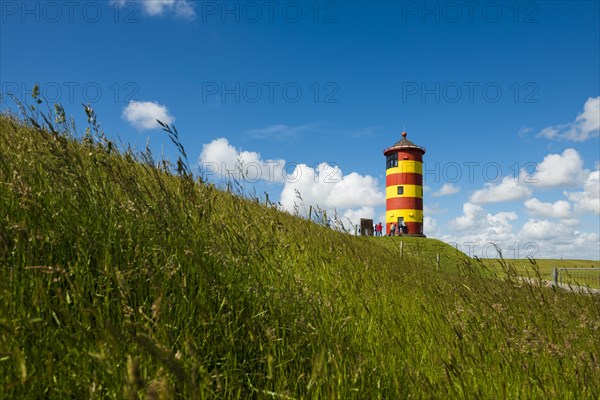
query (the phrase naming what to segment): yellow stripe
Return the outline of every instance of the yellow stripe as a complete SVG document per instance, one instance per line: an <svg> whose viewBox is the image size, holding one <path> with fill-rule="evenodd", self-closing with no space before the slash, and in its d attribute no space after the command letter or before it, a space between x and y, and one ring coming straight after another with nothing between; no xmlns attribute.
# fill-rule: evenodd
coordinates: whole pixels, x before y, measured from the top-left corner
<svg viewBox="0 0 600 400"><path fill-rule="evenodd" d="M396 198L397 197L413 197L422 198L422 186L418 185L395 185L386 187L386 199ZM398 186L403 186L403 195L398 195Z"/></svg>
<svg viewBox="0 0 600 400"><path fill-rule="evenodd" d="M419 210L387 210L386 213L386 223L398 223L398 217L404 217L404 222L416 222L423 223L423 211Z"/></svg>
<svg viewBox="0 0 600 400"><path fill-rule="evenodd" d="M422 162L409 160L399 160L397 167L390 168L386 170L386 176L391 174L404 173L415 173L422 174Z"/></svg>

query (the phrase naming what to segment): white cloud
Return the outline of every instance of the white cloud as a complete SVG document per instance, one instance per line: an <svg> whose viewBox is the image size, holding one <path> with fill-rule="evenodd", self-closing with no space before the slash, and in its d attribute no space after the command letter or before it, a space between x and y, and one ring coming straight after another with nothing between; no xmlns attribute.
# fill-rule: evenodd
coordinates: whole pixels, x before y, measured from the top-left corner
<svg viewBox="0 0 600 400"><path fill-rule="evenodd" d="M501 202L520 200L531 196L532 191L521 183L521 179L514 179L514 177L507 176L503 178L499 184L485 183L484 188L473 192L470 197L469 202L476 204L481 204Z"/></svg>
<svg viewBox="0 0 600 400"><path fill-rule="evenodd" d="M377 221L382 223L382 225L385 225L386 213L385 215L385 210L384 208L383 212L378 215L376 219Z"/></svg>
<svg viewBox="0 0 600 400"><path fill-rule="evenodd" d="M577 218L564 218L566 219L561 219L560 221L563 225L571 227L575 227L580 226L580 220Z"/></svg>
<svg viewBox="0 0 600 400"><path fill-rule="evenodd" d="M360 219L363 218L369 219L373 219L375 215L375 209L372 207L361 207L354 209L346 209L342 216L342 222L349 221L352 225L356 225L360 226ZM376 223L374 220L374 224Z"/></svg>
<svg viewBox="0 0 600 400"><path fill-rule="evenodd" d="M541 240L550 240L562 237L565 233L565 225L545 220L529 219L523 226L520 233L526 238L538 241Z"/></svg>
<svg viewBox="0 0 600 400"><path fill-rule="evenodd" d="M373 127L368 127L353 131L349 135L353 138L357 139L358 138L364 138L373 137L376 133L381 127L379 126L371 126Z"/></svg>
<svg viewBox="0 0 600 400"><path fill-rule="evenodd" d="M176 1L174 9L175 15L179 17L184 19L191 20L195 19L196 13L192 1L188 0L180 0Z"/></svg>
<svg viewBox="0 0 600 400"><path fill-rule="evenodd" d="M424 213L428 215L444 214L448 212L448 209L442 208L441 207L439 203L432 203L426 202L423 204L424 208Z"/></svg>
<svg viewBox="0 0 600 400"><path fill-rule="evenodd" d="M257 139L283 140L288 139L292 139L298 137L302 132L314 127L316 125L311 123L298 126L291 126L283 124L273 125L263 128L252 129L245 132L249 134L252 138Z"/></svg>
<svg viewBox="0 0 600 400"><path fill-rule="evenodd" d="M130 101L127 106L123 109L122 116L129 123L139 130L147 130L160 128L160 125L155 121L158 120L167 124L174 122L175 118L169 114L167 107L154 102L146 101Z"/></svg>
<svg viewBox="0 0 600 400"><path fill-rule="evenodd" d="M514 212L500 212L496 214L487 213L481 206L465 202L463 206L463 215L451 221L450 226L451 230L445 230L440 239L453 245L458 245L459 249L470 255L475 255L479 257L496 257L497 253L494 245L498 246L505 258L569 258L592 259L597 260L600 256L598 244L600 238L598 234L593 232L582 232L577 230L579 224L576 219L564 219L551 221L543 219L529 219L515 234L513 224L518 218Z"/></svg>
<svg viewBox="0 0 600 400"><path fill-rule="evenodd" d="M523 138L527 138L528 134L532 132L533 130L532 128L528 127L523 127L519 130L518 135L519 137Z"/></svg>
<svg viewBox="0 0 600 400"><path fill-rule="evenodd" d="M203 145L203 148L199 158L199 166L207 178L218 176L222 180L233 178L239 181L245 180L251 182L256 182L260 180L271 183L282 183L284 180L285 169L286 165L285 160L262 160L260 153L239 150L230 144L226 138L220 138L214 140L208 144Z"/></svg>
<svg viewBox="0 0 600 400"><path fill-rule="evenodd" d="M312 205L331 210L337 208L354 208L366 206L379 206L385 203L385 194L379 189L377 180L369 175L363 176L353 172L344 176L341 170L336 166L332 166L326 163L320 163L316 169L304 164L297 164L293 172L289 174L281 194L281 202L285 209L292 211L295 205L299 203L297 192L299 193L305 206Z"/></svg>
<svg viewBox="0 0 600 400"><path fill-rule="evenodd" d="M460 188L456 186L451 183L445 183L440 189L439 191L432 193L433 198L434 197L439 197L448 195L452 195L458 193L460 190Z"/></svg>
<svg viewBox="0 0 600 400"><path fill-rule="evenodd" d="M175 0L141 0L140 3L142 7L147 14L151 16L156 16L161 15L169 9L173 7Z"/></svg>
<svg viewBox="0 0 600 400"><path fill-rule="evenodd" d="M463 251L482 257L496 256L493 244L497 244L506 258L523 258L528 256L536 258L566 258L599 260L600 256L600 236L597 231L585 232L579 230L584 225L589 226L588 221L581 220L581 214L600 215L600 173L597 162L594 173L585 169L581 155L575 149L567 148L562 153L546 155L534 171L521 170L518 177L505 177L498 183L486 183L483 188L472 193L468 202L463 205L463 214L448 222L448 227L431 226L443 233L442 240L459 246ZM600 98L587 100L583 111L573 123L547 129L554 129L554 134L546 137L577 141L583 141L598 134L600 113L598 103ZM492 215L483 208L484 204L525 199L524 207L532 217L518 227L516 212L500 212ZM567 198L548 202L532 197L534 190L559 188L571 190L562 192Z"/></svg>
<svg viewBox="0 0 600 400"><path fill-rule="evenodd" d="M171 13L177 17L189 20L192 20L197 16L192 1L188 0L132 0L139 4L139 5L146 15L151 16L160 16ZM112 6L119 8L124 6L129 0L112 0L108 3Z"/></svg>
<svg viewBox="0 0 600 400"><path fill-rule="evenodd" d="M433 218L428 216L424 216L423 221L423 230L429 238L430 237L438 237L440 236L440 232L438 227L437 220Z"/></svg>
<svg viewBox="0 0 600 400"><path fill-rule="evenodd" d="M236 149L224 138L219 138L203 146L199 159L199 165L205 177L226 179L232 177L239 181L255 183L259 181L284 184L280 195L280 202L284 210L306 215L311 205L327 212L328 218L332 219L336 217L349 229L349 223L357 225L361 218L375 218L375 207L385 204L385 195L379 187L377 179L370 176L364 176L354 172L344 175L337 166L321 163L315 168L302 164L288 163L284 160L263 160L259 153Z"/></svg>
<svg viewBox="0 0 600 400"><path fill-rule="evenodd" d="M535 136L555 140L566 140L580 142L587 140L594 137L597 137L600 131L600 97L589 98L584 105L584 110L576 117L575 121L569 123L547 127L542 130Z"/></svg>
<svg viewBox="0 0 600 400"><path fill-rule="evenodd" d="M487 226L485 226L487 232L496 235L496 237L500 237L511 232L512 226L509 221L514 221L518 219L517 213L510 211L512 212L501 212L494 214L486 214L486 219L485 221Z"/></svg>
<svg viewBox="0 0 600 400"><path fill-rule="evenodd" d="M296 165L294 171L288 175L281 193L280 202L285 210L292 212L298 212L303 215L307 213L309 206L318 207L326 212L329 218L336 216L348 230L348 221L352 224L359 224L361 218L375 218L375 207L383 205L385 201L385 194L380 190L377 180L370 176L364 176L353 172L346 175L336 166L332 166L326 163L321 163L315 168L302 164Z"/></svg>
<svg viewBox="0 0 600 400"><path fill-rule="evenodd" d="M521 200L532 196L534 187L539 188L572 187L581 185L589 175L589 170L583 169L583 162L579 154L575 149L565 149L562 154L548 154L537 166L536 171L521 170L518 178L507 176L498 183L486 182L484 188L474 191L468 201L475 204L485 204Z"/></svg>
<svg viewBox="0 0 600 400"><path fill-rule="evenodd" d="M501 212L494 214L486 212L481 206L469 203L463 204L463 215L456 218L450 222L449 227L457 231L445 230L440 239L457 246L470 255L476 255L480 257L492 257L497 255L496 251L492 243L498 244L501 248L512 245L511 241L514 237L512 221L516 221L518 218L515 212Z"/></svg>
<svg viewBox="0 0 600 400"><path fill-rule="evenodd" d="M583 191L577 192L564 192L568 199L574 203L574 208L577 212L586 213L590 213L600 215L600 171L597 170L589 174L583 185Z"/></svg>
<svg viewBox="0 0 600 400"><path fill-rule="evenodd" d="M540 257L553 258L563 258L566 254L567 258L598 259L600 255L598 245L600 237L597 233L589 232L579 232L574 225L567 223L560 222L556 223L547 220L529 219L523 226L516 239L524 243L528 243L537 248Z"/></svg>
<svg viewBox="0 0 600 400"><path fill-rule="evenodd" d="M537 171L530 176L526 176L525 171L522 171L520 179L523 183L530 184L540 187L546 188L551 187L570 187L582 185L589 174L589 170L583 170L583 162L579 154L575 149L570 148L564 150L562 154L548 154L538 166Z"/></svg>
<svg viewBox="0 0 600 400"><path fill-rule="evenodd" d="M564 200L560 200L554 203L549 203L540 201L536 198L532 198L525 201L524 205L530 214L539 216L543 217L556 218L566 219L571 217L571 206L569 202Z"/></svg>
<svg viewBox="0 0 600 400"><path fill-rule="evenodd" d="M463 230L475 227L477 221L481 219L484 214L484 211L482 207L471 203L463 203L463 215L454 219L451 223L452 227L459 230Z"/></svg>
<svg viewBox="0 0 600 400"><path fill-rule="evenodd" d="M486 236L503 237L513 229L509 222L518 219L516 213L512 212L500 212L496 214L486 213L481 206L467 202L463 204L463 215L456 218L450 222L451 227L455 229L465 231L469 230L476 234Z"/></svg>

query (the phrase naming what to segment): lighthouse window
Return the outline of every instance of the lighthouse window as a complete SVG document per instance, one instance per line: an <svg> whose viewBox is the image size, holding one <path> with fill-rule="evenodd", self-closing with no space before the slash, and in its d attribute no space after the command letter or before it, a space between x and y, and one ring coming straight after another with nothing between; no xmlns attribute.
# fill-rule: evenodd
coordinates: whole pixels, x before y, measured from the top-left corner
<svg viewBox="0 0 600 400"><path fill-rule="evenodd" d="M392 154L391 154L386 157L386 169L397 167L398 163L398 154L396 153Z"/></svg>
<svg viewBox="0 0 600 400"><path fill-rule="evenodd" d="M403 195L404 191L403 192L404 187L403 186L399 186L397 187L398 195Z"/></svg>

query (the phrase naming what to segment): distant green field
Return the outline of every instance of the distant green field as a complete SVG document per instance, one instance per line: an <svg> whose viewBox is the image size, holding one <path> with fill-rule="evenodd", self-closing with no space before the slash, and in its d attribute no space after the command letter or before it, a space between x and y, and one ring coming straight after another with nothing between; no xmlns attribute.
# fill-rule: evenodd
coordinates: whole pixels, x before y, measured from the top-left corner
<svg viewBox="0 0 600 400"><path fill-rule="evenodd" d="M553 268L597 268L597 271L572 271L560 273L561 283L583 286L589 286L595 288L600 288L600 265L599 261L583 260L536 259L532 261L528 260L515 260L511 259L506 262L515 270L518 275L526 277L539 277L542 279L551 281L553 278ZM483 262L493 270L499 273L505 272L506 268L501 265L498 260L492 259L484 259Z"/></svg>
<svg viewBox="0 0 600 400"><path fill-rule="evenodd" d="M440 255L440 268L452 268L458 264L470 263L475 268L480 268L488 273L504 278L507 272L507 266L515 273L520 276L530 278L539 278L550 281L552 280L552 269L557 268L598 268L598 271L565 272L560 275L560 282L573 285L588 286L595 288L600 288L600 265L597 261L585 260L525 259L506 259L486 258L475 260L448 244L436 239L396 236L398 237L373 237L369 238L392 252L400 253L400 243L403 242L403 250L406 255L414 256L416 260L437 266L437 255Z"/></svg>
<svg viewBox="0 0 600 400"><path fill-rule="evenodd" d="M189 174L184 154L175 169L148 154L119 149L98 130L93 113L87 109L90 126L87 134L76 135L59 108L49 116L30 111L25 120L0 114L0 399L533 399L600 399L600 297L524 284L513 274L496 271L439 241L428 239L355 237L283 211L256 198L216 187Z"/></svg>
<svg viewBox="0 0 600 400"><path fill-rule="evenodd" d="M440 255L440 268L452 268L456 265L468 263L489 273L501 277L505 276L508 268L519 276L531 278L540 278L545 280L552 281L554 268L598 268L598 271L565 272L560 275L560 282L574 285L589 286L593 288L600 288L600 262L588 260L526 259L484 259L474 260L448 244L435 239L408 237L372 237L368 239L380 244L390 251L399 254L400 250L400 243L404 242L402 246L405 255L413 256L424 263L437 265L437 255Z"/></svg>

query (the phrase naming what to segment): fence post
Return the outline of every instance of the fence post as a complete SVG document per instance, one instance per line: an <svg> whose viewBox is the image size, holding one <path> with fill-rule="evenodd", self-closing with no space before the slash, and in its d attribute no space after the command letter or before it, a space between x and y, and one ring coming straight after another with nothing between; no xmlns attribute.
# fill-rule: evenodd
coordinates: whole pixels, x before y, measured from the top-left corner
<svg viewBox="0 0 600 400"><path fill-rule="evenodd" d="M437 268L438 272L440 269L440 257L439 252L436 256L436 260Z"/></svg>
<svg viewBox="0 0 600 400"><path fill-rule="evenodd" d="M552 279L553 286L558 286L558 270L557 268L553 268L553 273L552 271L553 277L553 281Z"/></svg>
<svg viewBox="0 0 600 400"><path fill-rule="evenodd" d="M400 256L402 259L403 255L403 241L400 241Z"/></svg>

